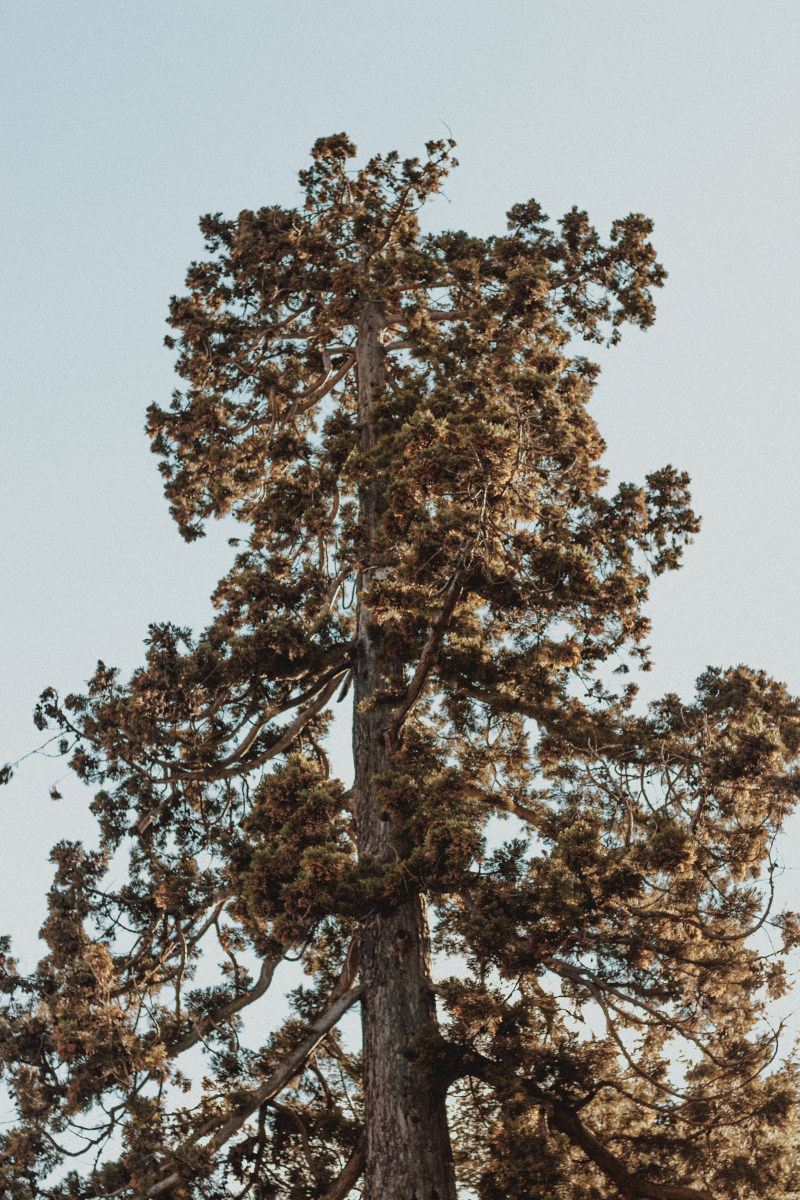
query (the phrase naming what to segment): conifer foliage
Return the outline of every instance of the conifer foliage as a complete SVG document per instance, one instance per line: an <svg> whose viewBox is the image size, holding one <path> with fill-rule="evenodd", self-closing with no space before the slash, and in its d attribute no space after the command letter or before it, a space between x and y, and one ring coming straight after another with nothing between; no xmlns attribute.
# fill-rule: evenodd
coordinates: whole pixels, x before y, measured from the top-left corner
<svg viewBox="0 0 800 1200"><path fill-rule="evenodd" d="M794 1066L779 1059L768 1005L786 989L784 955L798 935L794 916L769 912L774 840L799 791L800 706L779 683L746 668L706 671L690 704L669 695L643 715L633 708L633 685L614 691L612 674L647 665L645 602L651 577L674 567L696 527L685 476L668 466L612 494L601 461L604 445L587 410L598 368L574 350L583 341L616 343L624 324L650 326L663 276L641 214L614 222L607 244L577 208L552 224L534 201L513 206L503 235L423 234L417 216L454 164L451 142L430 142L424 160L379 155L357 170L352 143L342 134L319 140L301 177L305 206L203 218L208 258L193 265L169 315L182 385L168 408L151 407L147 421L176 523L191 540L209 518L231 514L243 529L235 564L216 589L216 619L198 638L169 624L150 628L145 664L127 683L101 662L84 695L43 694L35 720L58 735L76 773L93 787L98 845L58 844L42 962L31 976L18 974L4 942L0 1063L17 1116L0 1137L0 1192L11 1200L343 1198L357 1189L369 1200L685 1199L783 1196L797 1186ZM332 712L353 710L353 781L333 778L326 745ZM274 997L300 960L306 976L283 1009Z"/></svg>

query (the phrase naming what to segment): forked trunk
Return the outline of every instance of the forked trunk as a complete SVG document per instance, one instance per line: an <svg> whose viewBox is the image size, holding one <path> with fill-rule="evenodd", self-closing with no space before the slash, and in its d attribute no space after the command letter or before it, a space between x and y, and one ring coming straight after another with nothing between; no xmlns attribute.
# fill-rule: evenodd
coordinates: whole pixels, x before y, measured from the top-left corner
<svg viewBox="0 0 800 1200"><path fill-rule="evenodd" d="M364 990L362 1014L366 1135L365 1200L455 1200L455 1187L444 1092L413 1066L410 1048L417 1033L437 1022L430 970L429 934L424 896L416 893L393 910L374 917L362 936L360 960ZM374 778L387 772L390 758L384 735L392 705L380 697L392 684L391 666L378 667L368 608L359 602L354 683L354 716L355 810L359 855L389 863L398 853L392 841L392 818L375 799ZM358 359L359 417L364 450L373 447L374 435L370 420L374 399L383 392L385 380L383 354L379 339L382 318L376 305L366 303L359 332ZM371 552L384 501L380 480L376 480L361 492L361 515ZM380 565L370 559L358 586L361 594Z"/></svg>

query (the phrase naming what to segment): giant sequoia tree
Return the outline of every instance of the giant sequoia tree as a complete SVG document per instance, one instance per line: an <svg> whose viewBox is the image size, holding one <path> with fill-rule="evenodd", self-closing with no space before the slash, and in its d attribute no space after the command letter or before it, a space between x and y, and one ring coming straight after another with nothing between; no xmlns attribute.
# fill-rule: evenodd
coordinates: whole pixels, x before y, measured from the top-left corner
<svg viewBox="0 0 800 1200"><path fill-rule="evenodd" d="M600 462L604 446L587 409L598 368L574 351L580 340L615 342L624 323L649 326L662 278L642 215L614 222L607 245L577 208L552 226L535 202L514 205L502 236L422 235L416 214L447 174L451 143L429 143L425 162L386 155L352 170L353 145L342 135L319 140L301 180L306 204L202 220L208 253L170 309L182 391L147 418L174 515L185 538L197 538L206 519L231 513L243 529L236 561L216 591L217 618L199 638L171 625L151 627L145 665L126 683L101 663L83 696L44 692L36 721L57 732L77 774L95 787L98 846L59 843L41 964L26 978L4 957L0 1061L18 1116L1 1137L0 1192L12 1198L329 1197L361 1188L368 1200L452 1200L453 1196L676 1199L781 1196L794 1187L794 1068L777 1064L768 1002L785 988L781 951L794 940L794 918L768 915L773 841L800 788L793 765L800 743L800 707L777 682L744 668L706 671L690 704L669 696L642 715L616 674L647 663L645 603L650 576L675 567L695 527L685 476L668 467L612 494ZM332 713L348 699L353 713L353 784L332 777L325 743ZM269 998L298 958L306 973L282 1025ZM361 1047L338 1024L360 1007ZM440 955L432 972L429 924Z"/></svg>

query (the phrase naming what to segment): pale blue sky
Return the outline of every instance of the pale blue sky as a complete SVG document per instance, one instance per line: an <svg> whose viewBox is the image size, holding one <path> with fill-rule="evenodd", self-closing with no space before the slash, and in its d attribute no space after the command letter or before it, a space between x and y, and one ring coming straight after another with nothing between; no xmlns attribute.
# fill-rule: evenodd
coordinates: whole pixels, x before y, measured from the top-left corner
<svg viewBox="0 0 800 1200"><path fill-rule="evenodd" d="M316 136L345 129L366 154L395 147L410 154L451 127L462 163L430 220L483 233L499 231L510 203L535 196L554 217L577 202L601 224L636 209L656 219L655 243L670 273L651 332L632 331L607 359L595 406L615 477L636 479L669 460L690 471L704 528L681 573L657 583L651 608L657 666L646 691L687 690L704 665L743 661L765 667L800 693L800 647L794 630L800 580L798 354L798 166L800 6L793 0L457 0L275 3L264 0L5 0L0 57L3 180L1 561L3 629L0 760L15 758L37 742L29 713L44 684L78 690L99 656L128 670L138 662L148 621L165 618L196 626L209 616L208 594L230 558L224 531L188 547L171 524L142 427L146 404L167 399L173 384L170 354L161 347L167 302L201 245L195 227L202 212L294 202L297 175ZM28 951L42 915L49 845L58 838L88 833L87 792L65 779L61 804L48 801L47 790L64 766L32 759L0 795L3 872L0 878L0 928L18 930ZM787 864L800 868L800 838L785 847Z"/></svg>

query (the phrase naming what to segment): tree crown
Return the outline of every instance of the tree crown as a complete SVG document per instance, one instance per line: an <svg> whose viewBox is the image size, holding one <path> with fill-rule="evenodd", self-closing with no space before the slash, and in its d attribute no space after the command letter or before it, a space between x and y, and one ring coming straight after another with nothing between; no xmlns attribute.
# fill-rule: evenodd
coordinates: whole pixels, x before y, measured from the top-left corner
<svg viewBox="0 0 800 1200"><path fill-rule="evenodd" d="M651 222L637 213L615 222L606 244L577 208L553 225L534 201L512 206L504 235L422 234L417 214L454 165L452 141L429 142L425 160L378 156L354 170L355 146L342 134L318 140L301 178L304 205L202 219L209 259L193 264L169 317L182 385L169 408L150 407L148 425L174 515L185 538L199 537L206 519L232 514L244 529L238 556L216 591L217 617L198 638L169 624L151 627L145 663L126 684L101 662L84 696L44 692L35 720L59 731L76 773L97 787L98 849L59 844L43 962L29 979L2 959L7 1003L0 1053L21 1117L4 1139L0 1181L11 1197L223 1196L235 1180L257 1195L344 1196L357 1160L362 1115L358 1064L334 1026L359 995L357 942L370 919L419 891L435 905L439 946L462 957L464 972L437 985L448 1020L414 1037L418 1069L453 1091L462 1181L483 1196L655 1197L744 1196L755 1177L775 1192L790 1186L794 1067L768 1072L777 1041L765 1025L769 1001L786 987L781 961L753 941L768 919L762 880L772 880L774 839L799 790L800 707L779 683L745 668L706 671L691 704L669 695L643 716L632 711L633 686L616 696L603 664L647 663L645 603L651 576L674 567L696 527L685 475L668 466L610 492L600 436L587 408L598 371L576 348L577 342L616 342L625 323L648 327L665 274L650 243ZM374 783L395 850L390 862L357 851L350 788L331 777L325 742L332 702L347 696L365 629L379 661L382 685L370 700L391 765ZM267 991L279 962L299 955L313 985L294 992L294 1017L255 1048L243 1044L241 1014ZM98 1149L95 1167L41 1193L38 1183L70 1153ZM202 1043L207 1051L204 1087L195 1092L179 1064ZM487 823L498 814L513 819L514 837L487 844ZM210 942L224 954L213 983L204 964ZM795 918L776 920L787 947L797 938ZM128 853L127 882L109 884ZM295 1079L292 1103L275 1099Z"/></svg>

